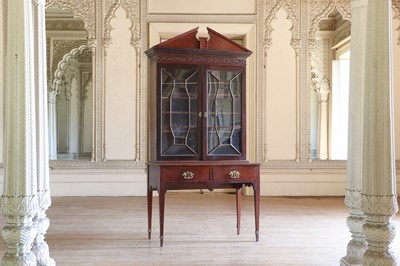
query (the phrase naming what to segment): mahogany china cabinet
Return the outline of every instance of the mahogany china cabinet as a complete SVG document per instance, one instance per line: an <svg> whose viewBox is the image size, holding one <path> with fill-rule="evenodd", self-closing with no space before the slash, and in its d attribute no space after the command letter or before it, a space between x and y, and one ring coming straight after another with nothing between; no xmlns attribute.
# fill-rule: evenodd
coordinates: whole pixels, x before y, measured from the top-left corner
<svg viewBox="0 0 400 266"><path fill-rule="evenodd" d="M241 198L243 186L252 186L254 190L255 224L256 241L259 239L259 199L260 193L259 164L249 163L246 158L246 59L251 55L251 51L207 27L209 38L197 37L198 27L152 47L144 53L150 58L150 130L148 174L147 190L148 218L148 237L151 238L153 190L159 191L160 245L163 246L164 224L165 194L167 190L192 189L207 189L211 191L216 188L236 188L237 235L240 231Z"/></svg>

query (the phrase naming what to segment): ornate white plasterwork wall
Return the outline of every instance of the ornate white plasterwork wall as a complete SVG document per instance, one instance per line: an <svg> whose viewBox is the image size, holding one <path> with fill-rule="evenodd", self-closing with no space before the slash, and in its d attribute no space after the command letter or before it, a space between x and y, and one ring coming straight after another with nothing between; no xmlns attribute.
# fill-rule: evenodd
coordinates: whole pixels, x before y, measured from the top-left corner
<svg viewBox="0 0 400 266"><path fill-rule="evenodd" d="M94 137L93 156L92 160L54 161L50 162L53 168L107 169L123 168L128 169L144 169L147 156L147 69L147 59L143 52L149 45L147 36L149 32L148 27L149 23L204 23L249 24L256 25L257 36L255 41L257 49L253 51L256 58L256 105L257 111L255 141L257 145L256 160L262 162L263 168L290 169L330 169L334 168L345 169L346 161L309 161L309 91L311 79L311 69L309 54L313 39L309 32L317 29L318 21L326 16L335 6L345 19L350 17L350 0L307 0L275 0L271 1L257 0L257 7L254 14L225 14L217 15L203 14L149 14L147 10L148 1L116 0L93 1L89 0L46 0L47 5L54 3L74 11L74 15L82 19L89 36L89 43L93 53L93 85L96 92L94 103ZM119 6L123 6L132 22L132 46L139 50L139 60L136 64L140 78L138 88L138 98L139 117L137 121L140 132L139 136L140 152L138 161L131 160L127 161L104 161L104 87L104 66L107 59L106 49L109 41L109 21L114 16L114 12ZM264 162L264 153L263 141L264 124L262 112L263 103L265 50L270 40L270 22L279 8L285 8L294 26L292 30L293 35L291 43L296 52L297 68L297 125L298 161L274 161ZM400 19L399 0L393 0L396 18Z"/></svg>
<svg viewBox="0 0 400 266"><path fill-rule="evenodd" d="M295 51L296 57L296 99L298 99L300 94L300 76L299 72L300 68L301 47L300 28L300 1L294 0L278 0L274 1L262 1L263 19L263 30L264 32L263 45L257 47L263 47L263 54L262 58L258 57L257 60L263 62L264 69L266 67L268 59L268 51L273 42L271 37L271 33L273 30L271 23L276 16L276 12L283 7L288 12L288 19L292 22L293 26L291 30L292 34L291 45ZM267 151L267 142L265 134L266 130L265 112L264 108L265 104L264 88L259 85L257 92L258 104L259 108L258 114L260 118L258 125L258 157L258 161L260 161L264 164L268 164ZM300 162L301 154L300 141L301 131L301 101L296 101L296 161ZM264 76L263 82L257 81L263 85L267 83Z"/></svg>
<svg viewBox="0 0 400 266"><path fill-rule="evenodd" d="M85 24L85 28L87 29L89 35L89 39L94 39L96 35L95 32L95 12L96 14L95 7L95 1L87 0L46 0L46 6L50 5L54 3L66 8L68 8L72 10L75 16L82 18Z"/></svg>
<svg viewBox="0 0 400 266"><path fill-rule="evenodd" d="M315 43L315 33L318 28L319 21L324 18L336 7L341 13L343 17L349 17L350 11L350 1L339 1L329 0L323 1L319 0L301 1L286 1L278 0L276 1L263 1L263 15L265 18L262 25L265 30L263 46L266 51L272 40L269 38L271 30L270 22L272 21L275 12L281 7L288 9L289 18L294 24L292 32L294 40L292 44L296 51L297 59L298 86L297 127L297 146L298 151L297 162L287 161L271 161L265 162L265 153L266 147L262 146L263 140L263 126L264 122L262 118L258 117L258 144L258 160L262 162L263 166L270 168L345 168L346 161L310 161L309 116L309 89L311 85L311 66L310 55L313 50L311 48L316 48ZM262 86L258 85L259 88L257 96L258 100L258 114L263 114L262 107L264 104ZM265 60L264 57L257 60ZM287 8L289 4L290 9Z"/></svg>
<svg viewBox="0 0 400 266"><path fill-rule="evenodd" d="M147 96L146 88L147 84L147 68L141 67L142 63L147 64L147 59L141 52L148 48L148 40L140 36L148 36L148 24L153 22L180 23L255 23L257 27L257 47L264 47L255 51L257 66L257 113L262 114L263 98L263 69L266 49L271 41L270 36L271 29L270 23L279 8L285 8L289 14L289 18L293 23L291 44L296 52L297 78L297 162L285 161L263 162L264 167L277 168L343 168L346 163L341 161L325 162L309 162L309 143L308 92L310 72L307 53L307 44L309 38L306 32L308 28L300 25L308 25L308 8L309 4L304 1L296 0L257 1L257 9L256 14L237 15L214 15L160 14L156 15L147 13L147 1L110 0L95 4L91 1L74 1L48 0L47 4L55 3L73 10L75 15L83 19L85 27L89 34L90 44L93 50L93 69L94 85L96 93L95 103L95 132L94 155L92 161L77 160L71 161L52 161L50 165L56 168L80 167L89 168L129 168L144 167L147 156ZM113 17L115 11L119 6L123 7L126 11L133 24L132 30L132 44L137 50L139 59L136 65L140 79L138 79L138 110L137 127L139 131L137 142L140 146L139 160L133 161L106 161L104 157L104 64L107 59L107 47L110 41L110 21ZM263 139L263 116L257 115L257 161L263 161L264 154ZM310 6L318 6L310 13L317 17L323 17L335 6L326 1L329 7L324 14L323 4L310 2ZM345 4L340 4L337 9L344 9ZM102 41L99 43L99 35ZM346 2L342 0L338 3Z"/></svg>
<svg viewBox="0 0 400 266"><path fill-rule="evenodd" d="M85 28L88 32L88 42L93 54L93 84L95 93L95 101L94 108L95 112L94 121L94 134L93 155L91 160L79 160L63 161L59 160L51 161L50 165L54 168L97 168L101 169L110 168L144 168L147 156L146 122L147 118L146 107L147 99L141 95L145 88L140 85L143 78L140 71L141 61L141 34L140 30L141 26L140 21L141 14L139 1L120 0L114 1L91 1L87 0L82 1L78 0L67 1L57 0L49 0L45 3L49 5L54 3L64 8L71 9L75 16L81 18L84 22ZM105 160L104 153L104 70L104 65L107 46L110 40L109 36L110 30L109 22L113 16L114 12L121 5L127 12L133 23L131 44L135 47L138 55L137 66L138 76L142 77L136 86L138 90L137 96L138 102L136 106L138 115L135 119L140 132L136 141L137 145L142 144L137 149L136 160L110 161ZM98 42L100 36L102 41Z"/></svg>
<svg viewBox="0 0 400 266"><path fill-rule="evenodd" d="M110 22L115 17L115 13L118 8L121 7L127 12L127 17L132 21L131 34L131 45L136 49L136 59L135 63L136 73L136 90L135 119L136 123L135 126L136 130L135 149L135 162L146 161L147 155L147 145L142 145L147 143L146 134L146 112L147 108L146 104L143 100L142 94L145 89L141 85L141 67L142 45L140 16L141 18L140 9L140 4L138 0L115 0L113 1L106 1L105 6L104 33L103 37L104 65L106 65L107 55L107 50L112 40L110 33L112 29ZM107 161L105 149L105 143L102 144L103 161ZM103 129L103 134L106 126L104 118Z"/></svg>

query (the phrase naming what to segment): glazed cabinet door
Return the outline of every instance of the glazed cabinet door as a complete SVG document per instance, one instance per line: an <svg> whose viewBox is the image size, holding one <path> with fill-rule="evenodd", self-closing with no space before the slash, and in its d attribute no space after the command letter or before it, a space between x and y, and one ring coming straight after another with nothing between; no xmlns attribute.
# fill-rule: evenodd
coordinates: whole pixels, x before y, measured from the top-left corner
<svg viewBox="0 0 400 266"><path fill-rule="evenodd" d="M207 160L223 159L224 160L228 159L232 160L241 159L245 159L245 68L239 67L207 67L205 70L206 82L206 92L205 103L206 109L205 122L205 132L204 155Z"/></svg>
<svg viewBox="0 0 400 266"><path fill-rule="evenodd" d="M195 66L160 65L158 69L159 84L158 93L158 124L160 127L158 137L158 160L174 160L179 159L196 160L200 159L201 152L200 141L199 141L201 133L199 119L201 104L201 85L199 81L199 68Z"/></svg>

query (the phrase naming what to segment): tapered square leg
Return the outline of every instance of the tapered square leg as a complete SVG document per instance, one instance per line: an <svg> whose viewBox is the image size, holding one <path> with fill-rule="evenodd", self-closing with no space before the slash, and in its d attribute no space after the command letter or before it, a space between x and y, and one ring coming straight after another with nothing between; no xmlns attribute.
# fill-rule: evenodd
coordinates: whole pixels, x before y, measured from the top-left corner
<svg viewBox="0 0 400 266"><path fill-rule="evenodd" d="M161 189L160 188L159 197L159 210L160 228L160 247L163 247L164 231L164 219L165 201L165 195L166 191Z"/></svg>
<svg viewBox="0 0 400 266"><path fill-rule="evenodd" d="M242 196L242 187L238 187L240 188L236 188L236 203L237 221L237 235L241 234L240 233L241 214Z"/></svg>
<svg viewBox="0 0 400 266"><path fill-rule="evenodd" d="M257 185L253 185L254 191L254 199L255 217L255 227L256 241L259 241L259 219L260 211L259 213L260 197L260 191L258 183Z"/></svg>
<svg viewBox="0 0 400 266"><path fill-rule="evenodd" d="M147 197L147 202L148 220L148 239L151 239L152 223L152 206L153 190L149 187L148 186Z"/></svg>

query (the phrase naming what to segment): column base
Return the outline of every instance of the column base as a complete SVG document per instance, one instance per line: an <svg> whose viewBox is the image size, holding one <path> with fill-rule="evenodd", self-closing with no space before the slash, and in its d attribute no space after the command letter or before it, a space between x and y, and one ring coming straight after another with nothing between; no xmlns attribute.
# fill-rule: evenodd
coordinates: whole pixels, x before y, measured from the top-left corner
<svg viewBox="0 0 400 266"><path fill-rule="evenodd" d="M4 255L1 261L1 266L35 266L37 265L36 260L36 258L32 253L24 256L16 256Z"/></svg>

